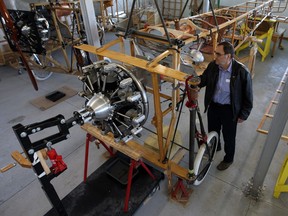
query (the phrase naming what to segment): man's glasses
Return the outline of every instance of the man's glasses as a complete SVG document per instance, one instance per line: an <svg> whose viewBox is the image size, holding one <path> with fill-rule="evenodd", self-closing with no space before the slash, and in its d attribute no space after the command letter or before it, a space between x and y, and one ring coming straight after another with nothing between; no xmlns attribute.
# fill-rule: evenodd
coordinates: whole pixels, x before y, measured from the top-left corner
<svg viewBox="0 0 288 216"><path fill-rule="evenodd" d="M219 56L227 55L225 53L223 54L216 52L214 52L216 56L221 57Z"/></svg>

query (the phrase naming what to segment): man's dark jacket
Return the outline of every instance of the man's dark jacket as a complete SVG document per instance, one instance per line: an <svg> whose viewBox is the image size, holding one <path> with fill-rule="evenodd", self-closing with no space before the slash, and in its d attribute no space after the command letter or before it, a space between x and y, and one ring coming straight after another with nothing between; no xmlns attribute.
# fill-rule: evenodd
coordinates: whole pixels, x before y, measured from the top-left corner
<svg viewBox="0 0 288 216"><path fill-rule="evenodd" d="M249 72L247 68L241 63L233 59L232 60L232 72L230 82L230 95L231 103L233 111L233 119L235 122L239 118L245 120L247 119L250 113L253 106L252 80ZM204 105L205 105L205 113L207 110L209 105L212 101L213 97L216 87L219 75L219 68L215 61L212 61L200 77L201 81L198 86L201 88L206 86Z"/></svg>

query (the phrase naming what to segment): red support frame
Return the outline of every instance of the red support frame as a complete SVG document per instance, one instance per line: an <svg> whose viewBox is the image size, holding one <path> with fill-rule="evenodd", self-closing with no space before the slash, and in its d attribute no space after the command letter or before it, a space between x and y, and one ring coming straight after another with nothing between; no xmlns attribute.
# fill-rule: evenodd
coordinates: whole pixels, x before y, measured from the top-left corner
<svg viewBox="0 0 288 216"><path fill-rule="evenodd" d="M89 149L89 145L92 140L93 142L93 138L94 138L91 134L87 133L86 136L85 154L84 165L84 173L83 180L85 183L87 179L88 165ZM103 145L103 146L109 153L111 157L113 157L116 155L113 153L113 149L109 148L104 142L100 140L96 140L95 142L99 141L99 143Z"/></svg>
<svg viewBox="0 0 288 216"><path fill-rule="evenodd" d="M128 183L127 183L125 199L124 206L124 212L128 212L129 206L129 202L131 190L133 173L134 168L135 170L140 164L154 181L156 178L142 160L136 161L132 159L131 160L131 161L128 174ZM84 174L83 181L86 182L87 178L88 165L89 149L89 145L92 140L93 142L93 138L94 138L91 134L87 133L86 136L85 154L84 165ZM113 149L109 148L103 141L99 140L96 140L100 142L99 143L103 145L105 149L109 152L111 157L115 156Z"/></svg>
<svg viewBox="0 0 288 216"><path fill-rule="evenodd" d="M157 179L155 177L149 169L142 160L136 161L132 159L131 160L131 161L128 174L128 181L126 189L126 193L124 207L124 212L128 212L129 206L129 201L131 189L133 173L133 170L140 164L150 176L153 180Z"/></svg>
<svg viewBox="0 0 288 216"><path fill-rule="evenodd" d="M86 139L85 152L84 167L84 174L83 181L86 182L87 176L88 164L89 148L90 141L92 137L92 134L91 136L88 132L86 135Z"/></svg>
<svg viewBox="0 0 288 216"><path fill-rule="evenodd" d="M175 186L171 193L172 198L173 198L177 199L177 195L180 191L182 197L187 198L189 198L189 193L185 186L184 187L183 180L179 178L176 184L175 185Z"/></svg>

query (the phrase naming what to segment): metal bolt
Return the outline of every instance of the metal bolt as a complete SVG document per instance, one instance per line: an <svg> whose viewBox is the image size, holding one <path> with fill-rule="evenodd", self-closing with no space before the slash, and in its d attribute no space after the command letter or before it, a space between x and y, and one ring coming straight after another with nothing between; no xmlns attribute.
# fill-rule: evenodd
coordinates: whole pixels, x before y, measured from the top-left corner
<svg viewBox="0 0 288 216"><path fill-rule="evenodd" d="M50 141L46 143L46 145L49 149L52 145L52 142Z"/></svg>
<svg viewBox="0 0 288 216"><path fill-rule="evenodd" d="M25 132L23 132L19 135L23 138L27 136L27 133Z"/></svg>
<svg viewBox="0 0 288 216"><path fill-rule="evenodd" d="M36 133L36 129L32 129L32 133Z"/></svg>
<svg viewBox="0 0 288 216"><path fill-rule="evenodd" d="M63 119L59 122L62 124L65 124L65 119Z"/></svg>
<svg viewBox="0 0 288 216"><path fill-rule="evenodd" d="M70 133L69 135L68 133L66 136L67 139L71 137Z"/></svg>
<svg viewBox="0 0 288 216"><path fill-rule="evenodd" d="M29 149L28 152L28 154L32 155L32 153L33 155L35 151L34 150L34 149Z"/></svg>
<svg viewBox="0 0 288 216"><path fill-rule="evenodd" d="M36 128L37 131L41 131L41 128L39 127Z"/></svg>
<svg viewBox="0 0 288 216"><path fill-rule="evenodd" d="M75 120L74 122L73 120L72 125L76 125L77 124Z"/></svg>

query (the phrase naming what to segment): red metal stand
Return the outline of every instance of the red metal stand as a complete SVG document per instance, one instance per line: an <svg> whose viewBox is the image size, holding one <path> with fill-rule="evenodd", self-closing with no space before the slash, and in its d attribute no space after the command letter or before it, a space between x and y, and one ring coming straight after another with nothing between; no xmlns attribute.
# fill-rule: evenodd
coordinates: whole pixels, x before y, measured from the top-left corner
<svg viewBox="0 0 288 216"><path fill-rule="evenodd" d="M86 135L86 139L85 152L84 167L84 175L83 180L85 183L87 178L88 162L89 148L90 140L92 136L88 133Z"/></svg>
<svg viewBox="0 0 288 216"><path fill-rule="evenodd" d="M136 162L135 160L131 160L131 162L128 174L128 183L126 189L126 193L124 207L124 212L128 212L128 207L130 195L131 188L132 182L133 171L136 166Z"/></svg>
<svg viewBox="0 0 288 216"><path fill-rule="evenodd" d="M87 133L86 136L85 154L84 165L84 174L83 181L86 182L87 177L88 165L89 149L89 145L92 140L93 142L94 137L91 134ZM114 152L113 154L113 149L109 148L105 143L100 140L95 140L95 142L96 142L100 141L99 142L109 153L111 157L115 156Z"/></svg>
<svg viewBox="0 0 288 216"><path fill-rule="evenodd" d="M132 181L133 171L139 164L146 170L150 177L154 180L156 179L154 175L151 172L148 167L144 164L142 160L139 160L138 162L132 159L131 160L131 161L128 174L128 181L126 191L125 201L124 206L124 212L128 212L129 206L129 201L131 189Z"/></svg>
<svg viewBox="0 0 288 216"><path fill-rule="evenodd" d="M181 202L186 203L188 200L192 191L191 189L189 190L185 187L182 179L181 180L179 177L177 182L172 190L171 195L172 199L174 199L178 201L179 202Z"/></svg>
<svg viewBox="0 0 288 216"><path fill-rule="evenodd" d="M140 164L154 181L156 178L142 160L136 161L132 159L131 160L131 161L128 174L128 181L126 189L125 201L124 206L124 212L128 212L129 206L129 201L131 189L133 173L133 170L137 168ZM85 156L84 167L84 176L83 181L86 182L87 176L88 165L89 147L90 142L93 141L93 137L94 138L91 134L87 133L86 136ZM109 152L111 157L115 156L114 152L113 154L113 149L109 148L104 142L100 140L96 140L95 142L99 141L100 144L104 146L105 149Z"/></svg>

